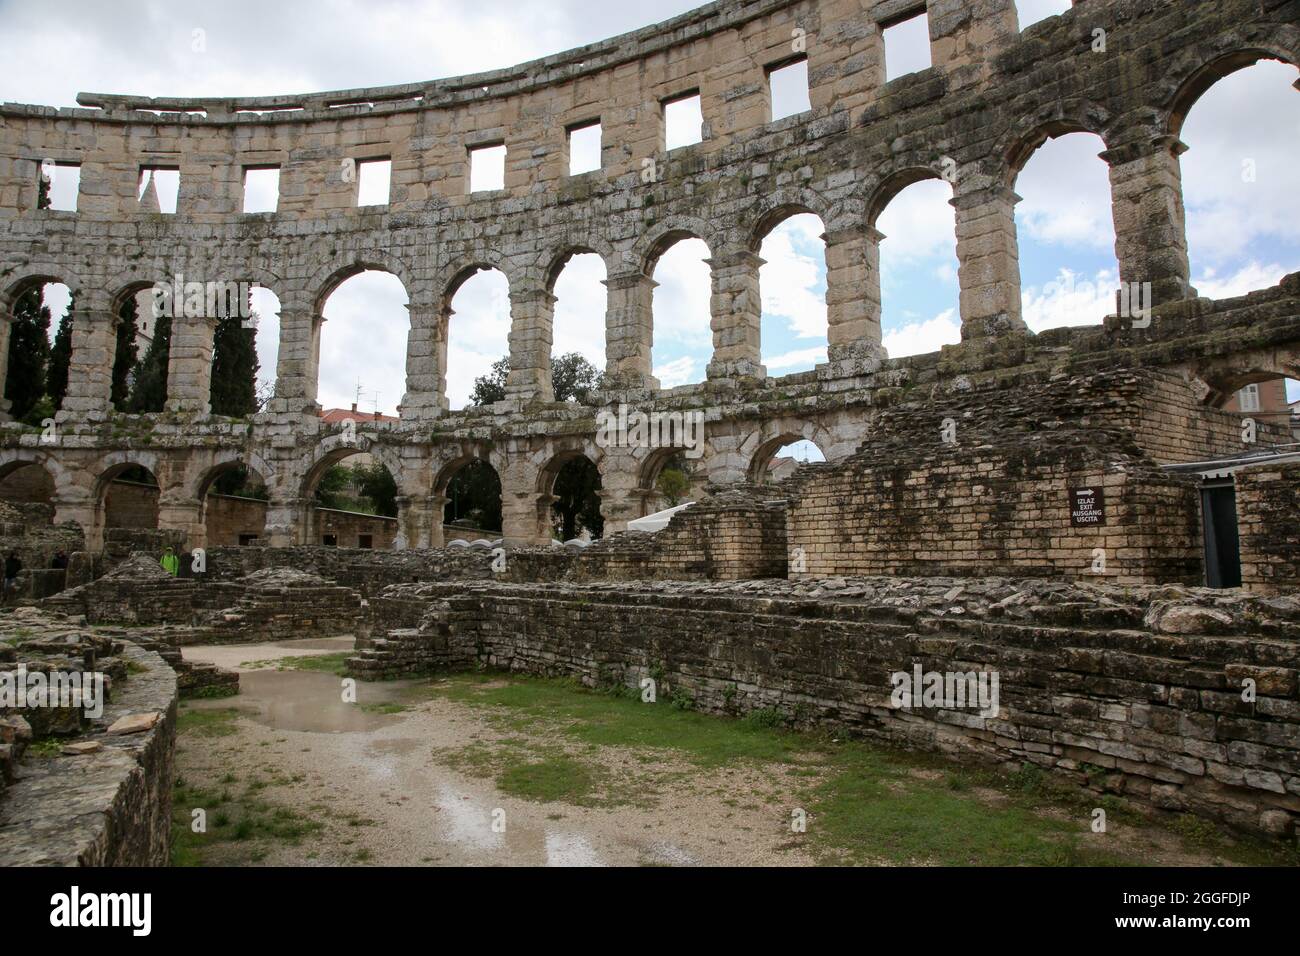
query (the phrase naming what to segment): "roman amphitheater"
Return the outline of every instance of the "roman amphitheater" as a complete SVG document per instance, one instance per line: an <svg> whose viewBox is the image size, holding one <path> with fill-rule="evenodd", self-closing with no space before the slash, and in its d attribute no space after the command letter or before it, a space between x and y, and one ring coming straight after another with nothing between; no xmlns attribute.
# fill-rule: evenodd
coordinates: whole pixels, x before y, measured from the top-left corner
<svg viewBox="0 0 1300 956"><path fill-rule="evenodd" d="M1300 65L1300 9L1285 0L1087 0L1021 31L1013 0L723 0L649 28L500 71L400 86L248 99L170 99L82 93L79 109L0 105L0 311L44 283L64 283L75 301L67 394L45 425L0 424L0 479L46 489L41 500L14 501L0 545L42 570L59 547L71 554L67 571L27 571L0 628L15 639L0 664L26 661L17 631L49 629L134 661L107 716L158 715L142 734L108 735L102 754L7 761L0 830L22 835L9 862L51 860L43 814L57 811L59 767L131 750L136 766L107 811L109 837L88 821L82 863L167 859L178 705L169 667L185 692L230 687L232 658L187 660L194 648L348 635L348 676L405 680L479 667L636 688L649 679L691 710L734 718L757 712L983 768L1033 767L1075 788L1281 844L1295 841L1300 800L1300 452L1288 424L1251 420L1231 402L1244 386L1300 375L1300 273L1236 299L1203 299L1191 284L1180 173L1181 127L1191 107L1216 81L1264 59ZM1092 324L1032 333L1023 321L1014 191L1020 171L1046 140L1081 130L1101 137L1110 180L1121 305ZM275 393L263 411L242 419L212 415L208 402L216 318L176 321L163 412L125 415L110 402L117 323L129 299L177 275L202 282L247 282L273 292L281 305ZM961 342L926 355L891 358L882 347L879 216L905 187L930 178L951 186L959 267ZM410 300L399 419L328 424L316 400L323 303L342 282L368 269L396 275ZM815 213L824 225L828 358L811 372L771 376L760 361L760 243L787 217ZM712 359L700 384L661 389L651 370L656 263L685 237L709 246ZM485 268L509 280L509 370L503 401L452 412L446 395L448 337L457 289ZM555 400L551 379L555 282L572 256L592 253L606 266L605 379L587 403ZM314 494L328 468L362 451L385 465L397 484L396 548L324 548ZM703 416L702 495L657 532L628 525L661 509L658 474L681 449L599 440L599 413L618 407ZM476 460L491 464L501 482L500 546L453 547L442 519L453 477ZM1002 705L991 714L957 706L891 707L891 673L998 671ZM598 471L605 536L588 547L554 546L551 517L559 470L584 457ZM258 475L266 490L265 526L246 548L209 541L214 482L236 468ZM886 83L882 28L925 11L933 66ZM812 111L773 121L767 73L806 61ZM120 476L144 469L157 483L142 520L123 527L105 503ZM699 144L666 150L663 104L697 94L704 121ZM48 165L80 167L76 211L39 208L38 182ZM274 213L240 212L246 170L277 167L280 199ZM142 169L179 170L176 213L162 213L137 196ZM470 152L505 145L504 189L470 191ZM600 169L570 176L568 132L600 123ZM806 438L826 455L778 482L766 475L776 449ZM358 206L357 164L391 161L388 204ZM183 553L178 579L157 572L164 544ZM8 355L9 321L0 323L0 362Z"/></svg>

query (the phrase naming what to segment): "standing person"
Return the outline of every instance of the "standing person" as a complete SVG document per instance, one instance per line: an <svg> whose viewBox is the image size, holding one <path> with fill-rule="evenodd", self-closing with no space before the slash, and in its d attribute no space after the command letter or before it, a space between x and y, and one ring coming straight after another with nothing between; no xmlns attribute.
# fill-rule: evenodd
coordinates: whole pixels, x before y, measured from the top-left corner
<svg viewBox="0 0 1300 956"><path fill-rule="evenodd" d="M54 570L62 570L66 571L68 566L68 558L64 550L60 549L53 558L50 567Z"/></svg>
<svg viewBox="0 0 1300 956"><path fill-rule="evenodd" d="M172 547L166 546L160 562L162 568L168 572L171 576L177 577L179 569L179 560Z"/></svg>
<svg viewBox="0 0 1300 956"><path fill-rule="evenodd" d="M16 590L18 574L22 571L23 566L16 552L11 551L5 561L4 570L4 593L5 597Z"/></svg>

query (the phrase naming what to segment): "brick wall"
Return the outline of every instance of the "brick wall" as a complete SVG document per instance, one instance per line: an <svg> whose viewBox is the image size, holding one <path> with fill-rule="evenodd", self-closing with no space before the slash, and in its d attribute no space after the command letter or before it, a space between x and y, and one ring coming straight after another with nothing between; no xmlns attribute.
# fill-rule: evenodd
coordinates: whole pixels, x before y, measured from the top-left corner
<svg viewBox="0 0 1300 956"><path fill-rule="evenodd" d="M1300 462L1283 465L1264 465L1243 469L1236 473L1236 502L1243 588L1262 593L1275 593L1300 586Z"/></svg>

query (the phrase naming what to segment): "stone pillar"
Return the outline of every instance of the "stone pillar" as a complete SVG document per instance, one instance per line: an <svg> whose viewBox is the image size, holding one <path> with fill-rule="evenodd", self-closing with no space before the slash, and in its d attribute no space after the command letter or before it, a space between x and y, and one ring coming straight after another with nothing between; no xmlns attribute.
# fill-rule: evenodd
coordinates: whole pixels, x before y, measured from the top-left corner
<svg viewBox="0 0 1300 956"><path fill-rule="evenodd" d="M399 528L406 539L407 547L423 549L442 546L442 513L447 499L437 495L425 496L401 496L397 498ZM438 543L433 545L435 525Z"/></svg>
<svg viewBox="0 0 1300 956"><path fill-rule="evenodd" d="M200 416L210 414L211 378L215 329L218 323L217 318L177 316L173 318L168 363L166 411L185 415Z"/></svg>
<svg viewBox="0 0 1300 956"><path fill-rule="evenodd" d="M1131 143L1102 152L1101 157L1108 163L1112 194L1112 208L1116 239L1115 247L1121 283L1151 283L1151 305L1157 305L1182 300L1196 295L1191 286L1179 157L1187 148L1175 137L1165 135L1146 142Z"/></svg>
<svg viewBox="0 0 1300 956"><path fill-rule="evenodd" d="M320 328L325 319L309 309L282 307L280 318L280 336L275 394L271 407L274 411L315 414L320 409L316 403L318 373Z"/></svg>
<svg viewBox="0 0 1300 956"><path fill-rule="evenodd" d="M0 422L10 420L9 410L12 403L5 397L7 383L7 371L11 332L12 314L6 314L0 317Z"/></svg>
<svg viewBox="0 0 1300 956"><path fill-rule="evenodd" d="M71 353L67 390L59 415L60 420L68 418L105 418L111 411L112 370L116 348L116 329L119 319L109 308L77 308L72 314Z"/></svg>
<svg viewBox="0 0 1300 956"><path fill-rule="evenodd" d="M541 518L555 498L532 491L509 491L503 488L502 495L502 536L504 545L508 547L531 547L547 545L552 537L543 530Z"/></svg>
<svg viewBox="0 0 1300 956"><path fill-rule="evenodd" d="M79 525L84 535L86 552L97 553L103 551L104 541L103 510L90 499L89 492L84 492L81 497L72 498L55 496L52 502L55 508L53 523L57 525L70 521Z"/></svg>
<svg viewBox="0 0 1300 956"><path fill-rule="evenodd" d="M411 317L407 345L406 378L406 392L401 399L401 419L406 420L425 420L438 417L450 407L445 394L446 332L448 310L436 306L411 304L407 306Z"/></svg>
<svg viewBox="0 0 1300 956"><path fill-rule="evenodd" d="M510 366L507 378L506 391L507 398L527 402L549 402L554 400L551 376L551 358L553 315L556 298L544 289L534 288L510 292L511 326L509 337Z"/></svg>
<svg viewBox="0 0 1300 956"><path fill-rule="evenodd" d="M882 343L879 243L885 236L871 226L864 231L850 228L826 233L826 283L828 360L832 363L864 359L878 364L886 355Z"/></svg>
<svg viewBox="0 0 1300 956"><path fill-rule="evenodd" d="M644 504L643 490L632 488L602 488L598 493L601 500L600 510L604 523L603 535L608 536L615 533L627 530L628 522L642 516L642 508Z"/></svg>
<svg viewBox="0 0 1300 956"><path fill-rule="evenodd" d="M734 250L713 256L708 262L711 268L712 292L710 303L713 340L713 354L707 368L707 376L711 379L744 378L763 378L767 372L761 363L760 337L761 303L759 271L765 260L749 250Z"/></svg>
<svg viewBox="0 0 1300 956"><path fill-rule="evenodd" d="M429 529L429 538L427 548L442 548L446 545L444 526L445 509L449 500L446 496L435 493L427 496L428 507L430 520Z"/></svg>
<svg viewBox="0 0 1300 956"><path fill-rule="evenodd" d="M1001 334L1022 331L1026 328L1021 313L1021 292L1014 208L1019 199L1012 190L1000 185L958 192L951 202L956 210L957 255L959 262L960 308L963 341Z"/></svg>
<svg viewBox="0 0 1300 956"><path fill-rule="evenodd" d="M622 385L658 389L659 382L651 373L651 353L653 341L653 290L658 283L638 270L607 277L604 281L608 291L606 330L607 375Z"/></svg>
<svg viewBox="0 0 1300 956"><path fill-rule="evenodd" d="M159 530L180 532L183 536L183 548L189 550L206 545L206 528L203 516L203 502L195 499L181 497L173 498L166 495L160 495L158 506L158 515L157 526Z"/></svg>
<svg viewBox="0 0 1300 956"><path fill-rule="evenodd" d="M304 526L311 503L310 499L292 498L272 498L268 503L265 526L265 533L268 547L290 547L300 545L306 542L306 530Z"/></svg>

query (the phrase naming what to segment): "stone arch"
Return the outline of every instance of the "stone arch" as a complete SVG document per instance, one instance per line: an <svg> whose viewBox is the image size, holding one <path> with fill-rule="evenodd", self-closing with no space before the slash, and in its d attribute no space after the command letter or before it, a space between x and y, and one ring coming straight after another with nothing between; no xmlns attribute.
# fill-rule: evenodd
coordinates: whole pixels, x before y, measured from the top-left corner
<svg viewBox="0 0 1300 956"><path fill-rule="evenodd" d="M876 184L870 191L867 203L866 218L868 227L874 228L880 215L891 202L906 188L919 182L944 179L937 170L926 166L908 166L887 175Z"/></svg>
<svg viewBox="0 0 1300 956"><path fill-rule="evenodd" d="M554 253L546 253L537 261L541 271L543 287L547 293L554 294L556 283L565 267L575 256L590 254L599 256L604 263L607 275L612 274L617 263L617 255L609 244L600 240L567 242Z"/></svg>
<svg viewBox="0 0 1300 956"><path fill-rule="evenodd" d="M202 501L217 478L226 471L241 467L257 475L269 490L273 486L276 475L275 471L261 456L254 453L237 452L223 455L201 472L192 484L195 499Z"/></svg>
<svg viewBox="0 0 1300 956"><path fill-rule="evenodd" d="M715 229L704 221L691 217L671 216L658 224L639 240L633 251L633 260L638 263L643 275L652 276L658 261L667 250L678 242L687 239L698 239L704 242L711 256L724 246L721 236L715 235Z"/></svg>
<svg viewBox="0 0 1300 956"><path fill-rule="evenodd" d="M824 229L829 229L833 213L814 191L807 189L784 189L778 191L762 203L754 212L753 223L747 233L746 247L750 252L758 253L765 237L787 219L796 215L807 214L816 215L822 223Z"/></svg>
<svg viewBox="0 0 1300 956"><path fill-rule="evenodd" d="M433 494L441 496L445 494L447 487L458 472L474 461L483 461L500 474L505 466L502 456L491 442L461 442L451 448L452 454L448 457L443 457L435 467L431 490Z"/></svg>
<svg viewBox="0 0 1300 956"><path fill-rule="evenodd" d="M758 431L750 434L741 444L741 452L749 458L746 467L746 480L756 484L762 482L766 474L769 460L781 448L800 440L805 440L814 444L829 461L832 453L833 437L829 431L818 422L810 420L779 419L765 423Z"/></svg>
<svg viewBox="0 0 1300 956"><path fill-rule="evenodd" d="M386 467L392 475L400 492L406 487L401 455L395 447L374 440L357 433L353 439L345 432L341 431L324 437L310 453L301 459L298 471L302 475L298 490L301 498L310 498L320 477L329 467L356 454L369 454Z"/></svg>
<svg viewBox="0 0 1300 956"><path fill-rule="evenodd" d="M1063 104L1056 117L1045 121L1038 117L1016 124L996 151L1001 163L998 175L1003 187L1013 188L1018 177L1037 150L1049 140L1075 133L1090 133L1100 138L1105 148L1109 148L1110 129L1107 121L1109 117L1100 106L1081 104Z"/></svg>
<svg viewBox="0 0 1300 956"><path fill-rule="evenodd" d="M438 283L438 298L443 307L448 307L466 281L480 272L495 270L501 272L505 277L509 288L513 290L524 287L524 277L512 261L506 257L493 253L487 253L463 258L441 273L445 278Z"/></svg>
<svg viewBox="0 0 1300 956"><path fill-rule="evenodd" d="M1239 49L1215 57L1195 68L1179 85L1163 108L1165 115L1165 132L1176 137L1180 136L1186 118L1199 98L1219 81L1262 60L1275 60L1294 66L1300 66L1300 31L1292 30L1289 43L1243 43Z"/></svg>
<svg viewBox="0 0 1300 956"><path fill-rule="evenodd" d="M318 269L307 286L311 290L314 313L319 315L330 296L346 280L366 271L383 271L395 276L401 283L410 301L414 301L419 284L410 268L402 259L374 250L364 249L339 254Z"/></svg>
<svg viewBox="0 0 1300 956"><path fill-rule="evenodd" d="M42 264L38 266L30 266L22 277L11 282L0 291L0 315L10 317L20 297L35 287L42 287L47 284L56 283L67 286L73 297L78 296L83 284L81 278L71 271L52 264Z"/></svg>
<svg viewBox="0 0 1300 956"><path fill-rule="evenodd" d="M1214 407L1222 407L1240 388L1280 376L1300 381L1300 343L1270 348L1251 349L1199 363L1189 372L1194 382L1199 382L1202 403Z"/></svg>
<svg viewBox="0 0 1300 956"><path fill-rule="evenodd" d="M595 472L600 486L596 492L597 499L601 499L606 477L604 467L605 459L602 450L586 439L562 439L548 443L549 457L545 457L545 449L538 457L542 458L536 471L537 513L537 532L539 540L550 538L552 529L552 506L558 500L555 494L556 484L562 472L568 467L576 463L585 461ZM606 506L601 502L598 506L602 526L605 519Z"/></svg>

